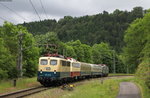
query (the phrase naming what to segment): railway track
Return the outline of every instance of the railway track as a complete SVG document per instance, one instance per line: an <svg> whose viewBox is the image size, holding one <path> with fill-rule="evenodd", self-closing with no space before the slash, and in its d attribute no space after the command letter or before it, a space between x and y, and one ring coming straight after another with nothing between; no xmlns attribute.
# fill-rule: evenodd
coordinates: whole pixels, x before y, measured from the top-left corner
<svg viewBox="0 0 150 98"><path fill-rule="evenodd" d="M5 94L0 95L0 98L20 98L31 95L32 94L33 94L43 91L50 89L51 88L42 87L44 86L38 86L40 87L35 87L27 89L25 89L13 92Z"/></svg>

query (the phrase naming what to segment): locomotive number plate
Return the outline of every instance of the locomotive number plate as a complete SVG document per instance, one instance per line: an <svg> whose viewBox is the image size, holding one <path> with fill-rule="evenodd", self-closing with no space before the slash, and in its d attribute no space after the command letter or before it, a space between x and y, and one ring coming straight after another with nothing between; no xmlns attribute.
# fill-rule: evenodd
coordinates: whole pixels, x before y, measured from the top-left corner
<svg viewBox="0 0 150 98"><path fill-rule="evenodd" d="M46 67L46 70L50 70L51 68L50 67Z"/></svg>

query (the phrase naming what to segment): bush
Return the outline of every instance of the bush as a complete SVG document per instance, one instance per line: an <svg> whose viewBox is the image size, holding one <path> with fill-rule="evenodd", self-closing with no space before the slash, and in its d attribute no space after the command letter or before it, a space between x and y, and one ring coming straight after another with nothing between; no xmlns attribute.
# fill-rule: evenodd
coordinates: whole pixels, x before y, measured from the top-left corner
<svg viewBox="0 0 150 98"><path fill-rule="evenodd" d="M149 89L150 91L150 59L149 58L144 60L143 61L139 66L137 71L136 76L144 81L146 85Z"/></svg>

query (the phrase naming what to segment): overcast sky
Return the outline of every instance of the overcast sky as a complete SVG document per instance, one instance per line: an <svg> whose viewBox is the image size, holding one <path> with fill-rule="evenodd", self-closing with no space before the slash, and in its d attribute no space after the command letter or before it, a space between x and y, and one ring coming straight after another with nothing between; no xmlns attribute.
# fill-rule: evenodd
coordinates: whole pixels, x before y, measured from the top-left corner
<svg viewBox="0 0 150 98"><path fill-rule="evenodd" d="M31 0L39 15L41 19L41 20L48 19L54 19L59 20L59 19L69 15L69 16L78 17L78 16L91 15L101 13L105 10L105 11L112 12L116 9L123 10L128 10L128 11L132 10L133 7L140 6L144 8L145 9L149 9L150 7L150 0L41 0L46 13L46 14L45 14L40 2L40 0ZM0 25L2 25L4 21L5 20L9 21L15 24L26 22L35 21L39 21L39 19L35 11L30 2L30 0L5 0L0 0ZM46 15L47 14L47 18ZM12 2L9 2L10 1Z"/></svg>

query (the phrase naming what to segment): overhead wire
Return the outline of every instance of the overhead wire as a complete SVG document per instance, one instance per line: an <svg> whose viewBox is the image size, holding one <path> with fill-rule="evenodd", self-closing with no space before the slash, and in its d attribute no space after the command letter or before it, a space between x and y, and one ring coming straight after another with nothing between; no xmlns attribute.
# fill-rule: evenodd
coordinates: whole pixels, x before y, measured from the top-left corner
<svg viewBox="0 0 150 98"><path fill-rule="evenodd" d="M45 9L41 0L40 1L40 5L41 3L42 8L44 11L46 17L48 20L48 17Z"/></svg>
<svg viewBox="0 0 150 98"><path fill-rule="evenodd" d="M0 17L1 20L6 21L8 21L2 17Z"/></svg>
<svg viewBox="0 0 150 98"><path fill-rule="evenodd" d="M31 5L32 5L33 8L39 19L41 22L41 18L38 13L31 0L29 0Z"/></svg>
<svg viewBox="0 0 150 98"><path fill-rule="evenodd" d="M10 19L7 19L0 16L0 20L4 21L11 22Z"/></svg>
<svg viewBox="0 0 150 98"><path fill-rule="evenodd" d="M6 19L0 16L0 20L2 20L3 22L2 24L0 22L0 26L4 23L4 21L5 21L9 22L11 22Z"/></svg>
<svg viewBox="0 0 150 98"><path fill-rule="evenodd" d="M22 16L12 9L2 3L0 3L2 6L8 9L12 12L14 13L25 21L27 21L27 19Z"/></svg>

